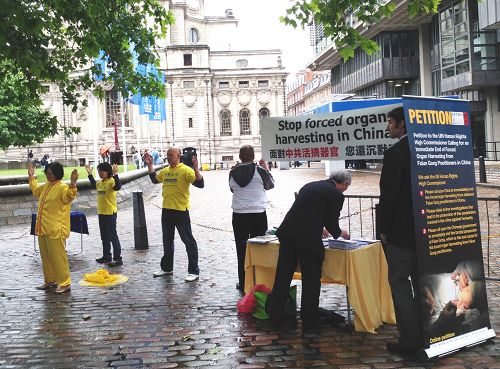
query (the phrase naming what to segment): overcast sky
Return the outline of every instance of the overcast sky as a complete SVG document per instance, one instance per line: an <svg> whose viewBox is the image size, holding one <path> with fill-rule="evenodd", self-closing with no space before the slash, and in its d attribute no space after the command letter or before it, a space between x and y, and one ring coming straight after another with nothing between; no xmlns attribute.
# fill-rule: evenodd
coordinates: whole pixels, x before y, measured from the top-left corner
<svg viewBox="0 0 500 369"><path fill-rule="evenodd" d="M232 45L231 49L256 49L277 48L283 50L283 65L288 71L292 73L304 68L305 66L313 57L312 48L309 44L309 30L306 26L305 31L300 28L295 29L290 26L286 26L279 22L279 16L284 16L290 0L205 0L205 15L224 15L226 9L232 9L234 14L238 21L237 45Z"/></svg>

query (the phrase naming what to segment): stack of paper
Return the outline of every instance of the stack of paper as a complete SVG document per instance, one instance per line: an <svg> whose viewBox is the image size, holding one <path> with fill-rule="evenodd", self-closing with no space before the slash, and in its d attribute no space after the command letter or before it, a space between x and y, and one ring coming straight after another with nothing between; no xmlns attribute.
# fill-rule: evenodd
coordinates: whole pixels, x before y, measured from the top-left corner
<svg viewBox="0 0 500 369"><path fill-rule="evenodd" d="M351 250L356 249L362 246L368 245L377 241L375 240L358 238L358 239L345 240L340 237L337 239L330 237L322 240L326 247L345 250Z"/></svg>
<svg viewBox="0 0 500 369"><path fill-rule="evenodd" d="M262 244L264 244L276 241L278 240L278 237L274 235L261 235L263 236L259 236L249 239L248 238L248 242Z"/></svg>

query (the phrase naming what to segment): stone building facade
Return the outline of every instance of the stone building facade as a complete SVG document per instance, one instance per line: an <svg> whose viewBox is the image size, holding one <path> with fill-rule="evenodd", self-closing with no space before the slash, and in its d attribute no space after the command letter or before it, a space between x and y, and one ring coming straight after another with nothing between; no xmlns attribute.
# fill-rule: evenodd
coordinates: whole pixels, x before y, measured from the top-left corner
<svg viewBox="0 0 500 369"><path fill-rule="evenodd" d="M31 147L36 159L47 153L54 159L73 159L81 164L97 161L96 150L106 144L114 148L116 135L120 151L126 147L128 161L133 150L156 147L164 152L168 146L174 145L180 148L195 147L200 155L202 163L226 167L234 164L238 159L239 147L244 144L253 145L260 156L260 136L259 117L285 115L285 83L287 74L281 60L281 50L233 50L230 46L236 44L235 36L238 20L230 8L222 16L205 16L203 0L171 0L160 2L175 15L175 24L170 27L166 40L159 40L160 70L166 75L166 121L150 121L139 113L137 106L122 102L118 93L109 86L104 102L90 97L89 106L74 113L62 104L61 97L55 86L48 85L44 100L45 107L58 117L61 126L82 128L80 133L69 137L60 134L48 139L42 144ZM10 148L0 154L0 159L26 159L27 148Z"/></svg>

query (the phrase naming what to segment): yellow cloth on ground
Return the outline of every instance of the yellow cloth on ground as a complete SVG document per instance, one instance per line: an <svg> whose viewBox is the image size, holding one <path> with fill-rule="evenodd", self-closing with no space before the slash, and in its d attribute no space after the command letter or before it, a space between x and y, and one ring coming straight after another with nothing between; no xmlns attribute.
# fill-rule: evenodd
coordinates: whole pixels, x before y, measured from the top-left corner
<svg viewBox="0 0 500 369"><path fill-rule="evenodd" d="M80 285L87 286L111 286L126 282L129 278L127 276L116 274L111 274L105 269L100 269L93 273L84 274L84 279L78 282Z"/></svg>
<svg viewBox="0 0 500 369"><path fill-rule="evenodd" d="M384 253L380 241L354 250L325 249L325 257L322 268L322 283L339 283L347 285L349 301L355 313L354 325L356 331L375 333L375 329L384 322L394 324L396 322L391 293L388 281L388 271ZM246 250L245 269L245 291L248 292L254 284L265 284L269 289L273 287L280 246L278 243L260 244L255 244L248 242Z"/></svg>

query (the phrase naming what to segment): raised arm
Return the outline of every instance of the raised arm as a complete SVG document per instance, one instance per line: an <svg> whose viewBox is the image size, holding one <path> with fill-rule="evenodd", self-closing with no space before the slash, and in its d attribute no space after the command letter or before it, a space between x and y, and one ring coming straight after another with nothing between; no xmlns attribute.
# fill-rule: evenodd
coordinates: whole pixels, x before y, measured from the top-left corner
<svg viewBox="0 0 500 369"><path fill-rule="evenodd" d="M197 155L193 155L192 157L193 167L195 174L195 180L193 183L194 186L199 188L203 188L204 186L204 179L200 171L199 170L199 166L198 162Z"/></svg>
<svg viewBox="0 0 500 369"><path fill-rule="evenodd" d="M85 167L88 174L88 178L91 184L92 188L96 189L96 182L93 176L93 168L89 165L91 164L87 164Z"/></svg>
<svg viewBox="0 0 500 369"><path fill-rule="evenodd" d="M116 191L120 190L122 185L121 184L118 174L119 170L118 171L118 166L117 164L113 164L112 168L113 174L113 178L115 182L115 184L113 188L114 191Z"/></svg>
<svg viewBox="0 0 500 369"><path fill-rule="evenodd" d="M143 157L143 160L146 164L148 168L148 171L151 182L156 184L159 183L156 177L156 172L154 171L153 164L153 160L150 154L149 153L145 153Z"/></svg>
<svg viewBox="0 0 500 369"><path fill-rule="evenodd" d="M39 197L41 193L42 186L38 185L37 179L35 178L34 173L35 173L32 162L28 162L28 173L29 185L33 195L36 197Z"/></svg>

